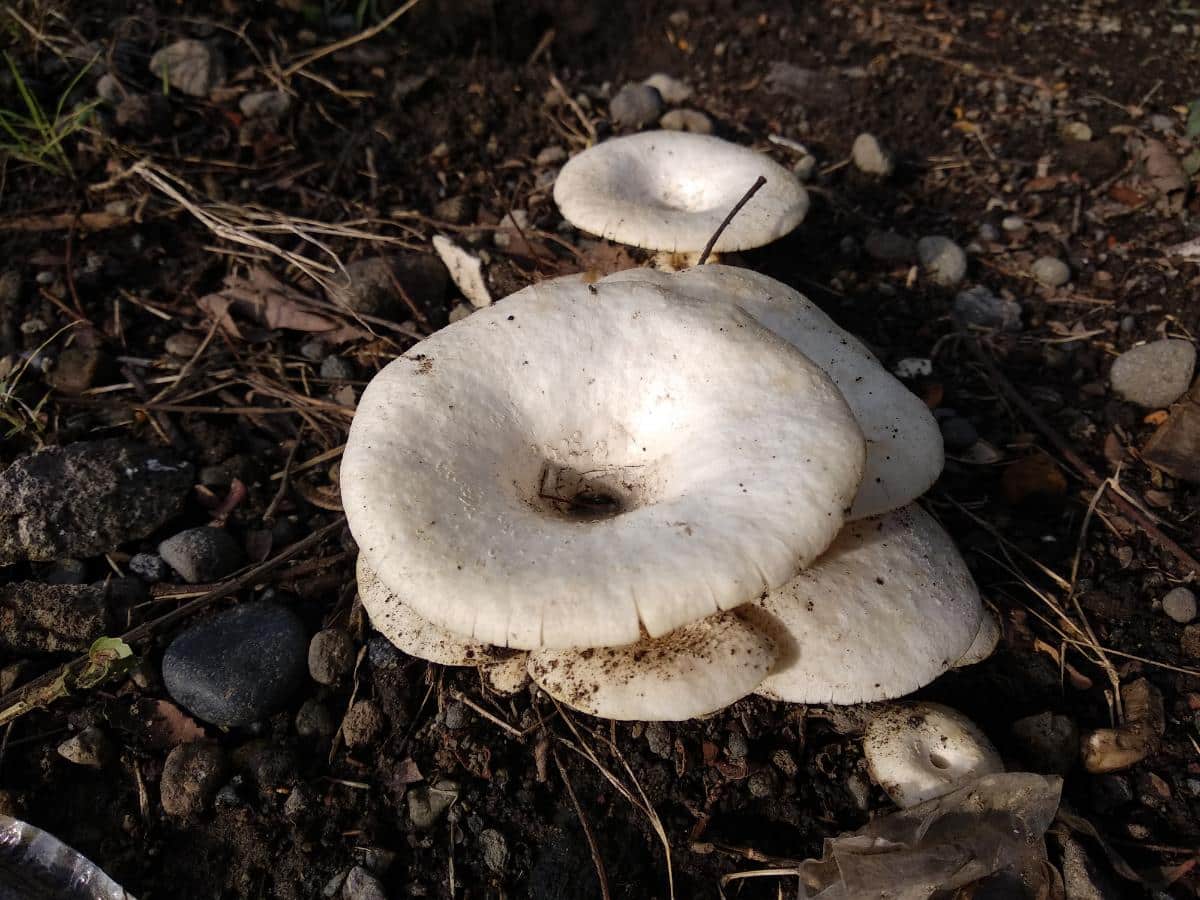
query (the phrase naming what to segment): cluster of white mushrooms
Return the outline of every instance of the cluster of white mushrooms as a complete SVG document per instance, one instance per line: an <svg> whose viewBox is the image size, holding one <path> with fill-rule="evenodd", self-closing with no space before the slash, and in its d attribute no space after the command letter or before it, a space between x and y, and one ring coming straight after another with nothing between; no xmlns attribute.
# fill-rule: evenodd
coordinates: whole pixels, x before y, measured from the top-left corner
<svg viewBox="0 0 1200 900"><path fill-rule="evenodd" d="M359 595L376 628L405 652L443 665L478 666L497 690L516 690L528 675L558 702L609 719L680 720L711 714L752 693L788 702L849 704L900 697L951 669L987 657L999 633L949 535L915 501L937 479L944 461L940 434L931 412L862 345L795 290L750 270L703 264L674 273L639 267L589 283L579 275L536 284L498 301L426 339L379 372L362 395L341 466L343 502L359 551ZM768 179L715 241L716 250L743 249L773 240L797 226L808 206L804 189L791 174L762 155L711 137L655 131L608 141L577 156L561 172L554 193L564 217L585 231L655 250L696 254L759 175Z"/></svg>

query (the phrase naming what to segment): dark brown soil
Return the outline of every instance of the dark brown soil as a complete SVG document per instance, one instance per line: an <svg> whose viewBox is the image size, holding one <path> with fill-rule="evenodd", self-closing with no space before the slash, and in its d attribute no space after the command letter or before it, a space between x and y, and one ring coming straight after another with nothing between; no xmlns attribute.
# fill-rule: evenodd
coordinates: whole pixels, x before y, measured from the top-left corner
<svg viewBox="0 0 1200 900"><path fill-rule="evenodd" d="M1067 774L1064 798L1144 880L1118 876L1098 840L1081 838L1118 896L1194 896L1200 835L1200 641L1162 613L1157 601L1190 573L1127 517L1103 503L1086 519L1093 487L1002 393L972 351L975 341L1083 460L1143 504L1173 539L1196 555L1200 490L1152 469L1138 457L1156 422L1107 391L1111 358L1141 340L1200 328L1200 268L1163 253L1196 233L1197 183L1163 196L1130 151L1130 139L1159 139L1175 159L1191 153L1183 107L1200 96L1199 19L1187 3L686 3L427 0L382 34L312 63L283 79L296 96L279 126L259 127L238 111L238 94L265 88L307 50L358 32L394 6L335 2L79 4L18 0L3 37L29 86L49 109L88 58L101 54L70 100L91 100L100 71L116 73L132 102L99 108L86 129L64 142L73 176L7 159L0 171L0 269L18 273L20 296L0 306L0 357L33 350L74 320L79 342L104 356L90 384L131 387L73 395L30 373L16 393L35 413L0 444L0 464L39 446L112 435L174 445L199 468L230 462L249 492L227 515L237 537L262 548L265 513L292 525L264 555L336 519L337 497L329 460L296 473L280 499L271 473L318 456L344 443L350 397L299 350L311 334L238 320L240 337L217 332L182 388L156 407L153 399L185 360L168 356L163 341L182 330L203 341L213 320L195 302L254 265L319 299L322 289L277 257L219 236L130 166L143 159L191 186L190 197L357 227L393 245L337 234L323 239L346 263L404 247L427 254L433 233L455 233L490 252L488 275L496 297L550 275L613 262L564 229L534 159L547 145L578 150L579 117L555 98L550 79L589 101L599 138L611 132L603 95L660 70L685 80L721 135L765 150L790 167L800 156L768 136L799 140L818 158L810 216L794 234L739 261L802 289L892 365L909 356L932 359L932 374L910 385L934 407L966 417L996 454L988 463L954 453L926 503L955 536L1005 629L999 652L984 664L949 674L920 693L959 708L982 726L1015 765L1035 765L1011 731L1014 720L1050 709L1088 730L1112 724L1110 676L1062 640L1053 603L1093 629L1122 684L1145 676L1166 698L1166 736L1142 763L1115 775ZM834 714L751 698L708 720L661 727L563 719L544 696L494 697L475 674L373 652L342 687L299 686L290 707L256 729L205 731L241 763L241 781L201 816L185 824L163 815L157 785L169 746L138 725L137 701L167 697L155 672L176 624L134 648L146 659L139 678L116 680L17 718L0 744L0 786L6 807L88 854L139 898L316 897L353 864L377 870L391 897L602 897L580 815L594 837L613 898L668 897L668 861L650 818L612 785L598 764L662 820L677 898L716 898L722 875L819 855L822 839L860 826L890 804L868 779L857 741ZM1014 297L1024 311L1020 331L982 334L953 321L953 293L860 251L874 229L975 243L968 280ZM345 624L364 648L372 631L354 602L352 541L345 534L304 557L327 560L295 576L280 574L224 603L269 593L293 603L310 627ZM226 88L202 100L163 90L146 68L151 53L180 36L216 41L230 64ZM338 349L367 377L421 335L447 322L453 295L418 294L376 338L360 331ZM365 748L298 736L293 721L301 703L317 697L340 722L353 695L381 704L384 734ZM100 771L68 764L55 750L71 729L101 724L118 750ZM407 794L442 779L458 783L456 804L427 832L412 826ZM855 136L869 130L897 155L897 173L881 183L846 163ZM119 601L124 628L163 614L181 601L144 592ZM1026 273L1044 253L1069 262L1073 282L1059 292L1040 288ZM1059 473L1017 493L1004 473L1047 453ZM173 529L207 522L229 488L197 493ZM528 211L528 230L497 250L491 234L511 209ZM730 886L731 896L773 898L781 881L762 877ZM278 248L325 262L320 249L292 234L266 234ZM775 63L812 70L807 84L789 91ZM64 659L39 655L20 670L19 685ZM21 564L0 573L5 580L39 579L44 568ZM1078 610L1040 566L1075 584ZM16 108L15 83L0 76L0 106ZM1069 141L1062 126L1086 121L1092 140ZM462 197L460 222L447 222L446 199ZM156 540L130 543L114 567ZM1016 214L1027 227L1005 232L1001 221ZM110 570L102 557L88 562L96 579Z"/></svg>

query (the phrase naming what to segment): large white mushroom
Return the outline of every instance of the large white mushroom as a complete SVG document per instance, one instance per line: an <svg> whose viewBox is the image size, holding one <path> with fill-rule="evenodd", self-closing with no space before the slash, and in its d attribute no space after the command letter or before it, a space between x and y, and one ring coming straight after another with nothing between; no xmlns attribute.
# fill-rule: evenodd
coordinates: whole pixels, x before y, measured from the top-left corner
<svg viewBox="0 0 1200 900"><path fill-rule="evenodd" d="M721 265L703 265L672 274L642 268L619 271L601 281L649 281L672 290L715 301L733 301L766 327L791 343L825 371L843 393L867 439L867 468L851 513L852 520L875 515L903 506L923 494L936 480L945 464L941 431L927 406L881 365L865 344L839 326L804 295L776 280L747 269Z"/></svg>
<svg viewBox="0 0 1200 900"><path fill-rule="evenodd" d="M527 288L432 336L386 367L365 390L351 428L341 470L342 497L350 527L368 567L420 617L476 642L519 648L612 647L660 636L785 583L826 548L840 529L862 477L865 450L861 432L840 393L822 370L735 305L684 297L650 284L559 281Z"/></svg>
<svg viewBox="0 0 1200 900"><path fill-rule="evenodd" d="M868 724L864 735L863 748L871 775L889 797L901 808L908 808L951 792L967 779L1003 772L1004 767L999 754L983 732L962 714L948 707L930 702L893 705L876 713Z"/></svg>
<svg viewBox="0 0 1200 900"><path fill-rule="evenodd" d="M701 251L734 207L761 176L765 182L721 234L713 248L717 253L747 249L769 243L792 231L804 219L809 203L807 193L793 174L763 154L716 137L673 131L651 131L604 141L571 158L558 175L552 194L564 218L583 231L625 244L648 249L683 253Z"/></svg>
<svg viewBox="0 0 1200 900"><path fill-rule="evenodd" d="M572 650L540 650L529 653L529 672L540 687L553 697L571 707L596 716L615 720L677 721L704 716L724 708L751 693L771 669L777 658L775 642L764 632L732 612L723 612L684 626L658 638L648 638L625 647Z"/></svg>
<svg viewBox="0 0 1200 900"><path fill-rule="evenodd" d="M977 588L950 536L920 507L912 505L879 517L849 523L822 557L788 583L738 612L777 639L781 660L756 692L770 698L789 702L850 704L894 698L913 692L957 664L971 646L985 615Z"/></svg>

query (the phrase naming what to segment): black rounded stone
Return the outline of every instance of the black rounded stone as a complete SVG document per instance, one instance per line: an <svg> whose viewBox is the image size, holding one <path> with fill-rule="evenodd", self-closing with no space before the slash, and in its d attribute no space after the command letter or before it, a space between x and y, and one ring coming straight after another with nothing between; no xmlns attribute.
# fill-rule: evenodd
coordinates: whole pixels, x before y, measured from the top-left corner
<svg viewBox="0 0 1200 900"><path fill-rule="evenodd" d="M164 653L162 669L164 683L171 697L199 719L221 726L244 726L279 709L299 685L306 683L308 638L302 622L290 609L275 603L259 602L240 605L198 624L179 635Z"/></svg>

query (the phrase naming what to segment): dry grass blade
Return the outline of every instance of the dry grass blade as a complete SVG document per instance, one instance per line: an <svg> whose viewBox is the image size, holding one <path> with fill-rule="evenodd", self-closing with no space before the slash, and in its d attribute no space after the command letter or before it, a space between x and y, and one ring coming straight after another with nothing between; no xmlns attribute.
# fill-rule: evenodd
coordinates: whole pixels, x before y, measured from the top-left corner
<svg viewBox="0 0 1200 900"><path fill-rule="evenodd" d="M282 72L284 77L290 77L317 60L375 36L388 28L418 4L421 0L408 0L378 23L356 34L324 46L310 52Z"/></svg>
<svg viewBox="0 0 1200 900"><path fill-rule="evenodd" d="M719 893L722 900L727 896L724 889L733 881L755 878L787 878L794 877L799 878L803 875L799 868L782 868L778 869L761 869L730 873L722 877L719 884Z"/></svg>
<svg viewBox="0 0 1200 900"><path fill-rule="evenodd" d="M588 844L599 883L603 900L611 900L606 868L592 830L580 804L568 775L556 751L552 749L551 753L570 800L575 810Z"/></svg>

